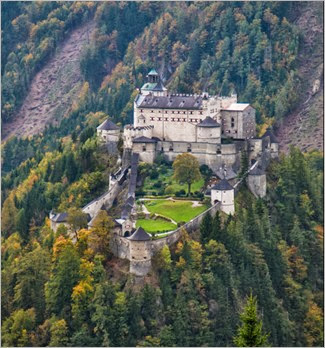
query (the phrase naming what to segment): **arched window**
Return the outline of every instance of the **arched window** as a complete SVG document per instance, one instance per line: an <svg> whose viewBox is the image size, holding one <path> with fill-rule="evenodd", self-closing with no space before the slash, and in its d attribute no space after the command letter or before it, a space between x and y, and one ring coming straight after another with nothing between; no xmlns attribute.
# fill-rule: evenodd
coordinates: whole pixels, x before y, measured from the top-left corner
<svg viewBox="0 0 325 348"><path fill-rule="evenodd" d="M231 119L231 126L233 129L235 125L235 121L233 117Z"/></svg>

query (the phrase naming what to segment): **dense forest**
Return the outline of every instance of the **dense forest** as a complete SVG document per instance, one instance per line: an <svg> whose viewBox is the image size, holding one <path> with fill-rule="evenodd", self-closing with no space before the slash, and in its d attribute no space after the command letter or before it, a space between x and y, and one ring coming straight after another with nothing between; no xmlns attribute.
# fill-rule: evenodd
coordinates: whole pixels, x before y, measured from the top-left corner
<svg viewBox="0 0 325 348"><path fill-rule="evenodd" d="M131 122L134 98L149 69L155 66L170 90L189 93L205 90L212 94L226 95L235 90L240 101L250 102L257 109L258 127L261 132L265 125L282 118L294 107L299 80L296 58L299 48L299 30L290 22L295 5L291 2L32 2L3 2L1 6L2 16L2 121L12 120L23 100L35 74L44 66L55 50L74 28L88 21L96 22L96 29L89 46L85 47L79 64L84 78L82 89L69 114L56 126L49 125L42 133L28 138L12 138L2 145L2 345L10 346L233 346L246 296L251 293L256 296L261 320L271 346L323 346L323 154L316 152L305 154L293 148L288 156L273 162L268 171L268 193L265 199L256 199L243 187L236 200L236 215L230 218L220 215L206 217L197 233L190 235L184 230L182 239L172 249L164 248L154 261L153 270L141 285L125 272L127 266L112 256L108 247L113 218L101 213L93 228L76 230L77 243L72 243L64 226L55 233L50 229L48 215L51 209L59 211L81 207L107 188L109 174L117 168L117 158L109 155L99 145L96 138L96 126L108 116L121 125Z"/></svg>

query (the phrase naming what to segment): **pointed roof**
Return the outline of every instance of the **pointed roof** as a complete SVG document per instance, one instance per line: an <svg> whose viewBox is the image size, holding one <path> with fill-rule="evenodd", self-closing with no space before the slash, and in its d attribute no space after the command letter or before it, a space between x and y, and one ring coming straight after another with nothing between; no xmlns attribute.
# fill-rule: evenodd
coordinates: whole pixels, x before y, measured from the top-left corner
<svg viewBox="0 0 325 348"><path fill-rule="evenodd" d="M50 219L54 222L66 222L68 217L68 213L66 212L62 212L64 213L52 213L55 215Z"/></svg>
<svg viewBox="0 0 325 348"><path fill-rule="evenodd" d="M141 137L136 137L138 138L133 139L133 143L153 143L157 142L155 140L144 136L139 136Z"/></svg>
<svg viewBox="0 0 325 348"><path fill-rule="evenodd" d="M167 90L162 83L161 80L159 80L155 87L152 88L153 91L163 91Z"/></svg>
<svg viewBox="0 0 325 348"><path fill-rule="evenodd" d="M262 137L262 139L268 136L270 137L271 144L272 143L278 143L278 141L273 132L271 128L269 126L266 131Z"/></svg>
<svg viewBox="0 0 325 348"><path fill-rule="evenodd" d="M121 128L119 127L114 123L110 120L108 119L104 121L101 125L96 128L99 130L118 130Z"/></svg>
<svg viewBox="0 0 325 348"><path fill-rule="evenodd" d="M220 127L220 124L209 116L208 115L205 119L198 124L197 123L197 127L211 127L209 128L216 127Z"/></svg>
<svg viewBox="0 0 325 348"><path fill-rule="evenodd" d="M148 72L148 77L150 75L154 75L159 76L159 75L155 69L151 69L149 73Z"/></svg>
<svg viewBox="0 0 325 348"><path fill-rule="evenodd" d="M211 190L217 190L222 191L229 190L233 190L233 186L229 184L229 183L226 179L222 179L222 180L211 188Z"/></svg>
<svg viewBox="0 0 325 348"><path fill-rule="evenodd" d="M143 241L150 240L151 238L150 234L149 234L141 227L140 227L129 237L127 238L130 240L139 241Z"/></svg>

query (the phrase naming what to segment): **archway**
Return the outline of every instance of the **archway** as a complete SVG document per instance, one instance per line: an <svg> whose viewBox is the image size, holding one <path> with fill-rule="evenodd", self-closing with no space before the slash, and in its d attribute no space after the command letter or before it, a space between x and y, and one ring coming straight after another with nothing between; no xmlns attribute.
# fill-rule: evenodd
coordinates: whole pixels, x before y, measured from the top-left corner
<svg viewBox="0 0 325 348"><path fill-rule="evenodd" d="M130 236L130 232L128 231L127 230L124 234L124 237L129 237Z"/></svg>

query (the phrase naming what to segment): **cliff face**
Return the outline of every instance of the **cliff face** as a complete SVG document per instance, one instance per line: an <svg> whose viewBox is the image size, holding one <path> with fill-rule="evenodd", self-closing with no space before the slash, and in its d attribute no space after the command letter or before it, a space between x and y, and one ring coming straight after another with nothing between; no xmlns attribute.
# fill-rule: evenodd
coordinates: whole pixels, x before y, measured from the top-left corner
<svg viewBox="0 0 325 348"><path fill-rule="evenodd" d="M298 147L304 152L316 149L323 151L323 118L324 86L323 75L324 71L323 58L323 2L307 2L302 6L295 6L294 11L295 15L294 24L300 29L301 35L301 45L299 50L298 63L298 70L300 78L299 95L299 102L297 106L282 122L277 132L277 136L280 143L280 151L287 152L291 144Z"/></svg>

